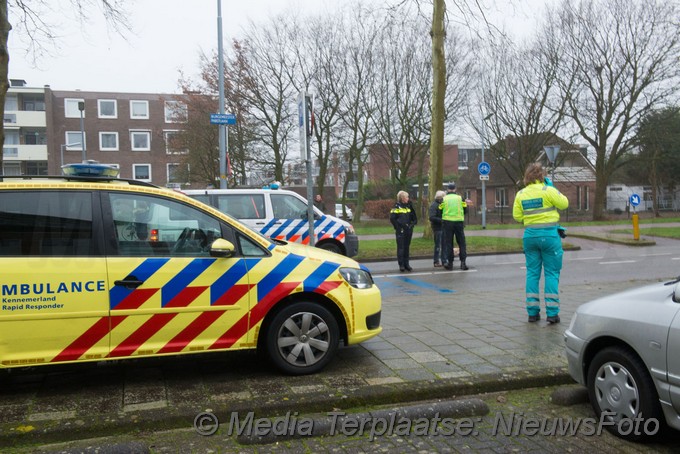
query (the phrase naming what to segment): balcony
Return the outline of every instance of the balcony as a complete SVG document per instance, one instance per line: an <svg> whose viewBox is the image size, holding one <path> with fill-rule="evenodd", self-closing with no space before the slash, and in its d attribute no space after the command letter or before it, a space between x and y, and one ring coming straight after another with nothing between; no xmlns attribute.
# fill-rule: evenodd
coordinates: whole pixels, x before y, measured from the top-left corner
<svg viewBox="0 0 680 454"><path fill-rule="evenodd" d="M46 128L46 113L43 111L6 111L4 115L4 123L5 127L9 127L13 126L20 127L33 127Z"/></svg>
<svg viewBox="0 0 680 454"><path fill-rule="evenodd" d="M22 161L46 161L48 156L47 151L47 145L7 145L3 147L3 159L17 160Z"/></svg>

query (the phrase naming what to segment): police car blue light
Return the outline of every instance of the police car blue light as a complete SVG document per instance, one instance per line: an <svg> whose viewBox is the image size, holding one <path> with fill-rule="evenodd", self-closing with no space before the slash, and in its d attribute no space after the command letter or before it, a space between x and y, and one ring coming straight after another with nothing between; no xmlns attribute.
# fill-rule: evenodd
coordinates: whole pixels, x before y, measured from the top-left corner
<svg viewBox="0 0 680 454"><path fill-rule="evenodd" d="M119 174L119 169L111 165L102 164L91 161L88 162L69 164L62 166L63 175L72 176L108 177L116 178Z"/></svg>

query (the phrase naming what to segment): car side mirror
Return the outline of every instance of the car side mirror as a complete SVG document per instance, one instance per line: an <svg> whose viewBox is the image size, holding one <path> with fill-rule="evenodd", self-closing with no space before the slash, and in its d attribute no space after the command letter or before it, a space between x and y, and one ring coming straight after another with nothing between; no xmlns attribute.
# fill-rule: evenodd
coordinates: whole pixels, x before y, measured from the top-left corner
<svg viewBox="0 0 680 454"><path fill-rule="evenodd" d="M235 249L234 245L230 242L224 239L220 238L214 241L211 245L210 250L210 256L218 258L227 258L233 256Z"/></svg>
<svg viewBox="0 0 680 454"><path fill-rule="evenodd" d="M673 301L677 303L680 303L680 283L676 283L674 287L673 296Z"/></svg>

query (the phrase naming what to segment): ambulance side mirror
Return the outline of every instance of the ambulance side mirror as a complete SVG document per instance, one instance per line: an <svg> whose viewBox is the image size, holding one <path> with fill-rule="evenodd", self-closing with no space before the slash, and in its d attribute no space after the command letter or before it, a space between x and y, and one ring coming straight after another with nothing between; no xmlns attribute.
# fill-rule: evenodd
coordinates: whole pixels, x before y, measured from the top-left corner
<svg viewBox="0 0 680 454"><path fill-rule="evenodd" d="M218 258L226 258L230 257L234 254L235 248L233 244L225 239L219 238L212 243L210 249L210 256Z"/></svg>

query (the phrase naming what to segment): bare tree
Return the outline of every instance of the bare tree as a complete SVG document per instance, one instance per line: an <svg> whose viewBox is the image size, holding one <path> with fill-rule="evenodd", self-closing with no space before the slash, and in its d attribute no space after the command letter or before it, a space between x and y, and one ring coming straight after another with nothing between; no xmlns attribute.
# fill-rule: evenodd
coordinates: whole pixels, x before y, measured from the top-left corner
<svg viewBox="0 0 680 454"><path fill-rule="evenodd" d="M315 120L313 133L315 145L311 151L316 157L319 170L317 181L318 192L323 193L329 166L338 138L337 134L340 116L342 84L346 81L347 74L341 58L343 51L341 47L341 36L352 31L352 24L344 23L341 15L337 15L311 17L307 19L304 26L297 24L291 24L291 40L296 45L297 73L294 83L298 91L310 92L314 94L314 114Z"/></svg>
<svg viewBox="0 0 680 454"><path fill-rule="evenodd" d="M566 0L549 13L548 28L557 36L561 63L560 86L567 103L566 114L583 138L596 150L596 184L593 219L598 220L604 217L606 190L610 178L634 143L635 129L640 120L653 109L662 107L677 93L680 51L680 21L677 2L649 2L641 0L583 0L579 2Z"/></svg>
<svg viewBox="0 0 680 454"><path fill-rule="evenodd" d="M46 51L48 45L52 45L57 38L55 31L55 26L44 21L42 13L52 5L46 0L0 0L0 113L4 116L4 109L6 94L9 87L9 82L8 78L10 61L8 47L8 41L10 32L13 28L10 22L10 14L18 33L27 39L27 46L26 53L33 62ZM72 7L65 9L83 23L88 21L92 14L92 9L97 9L105 18L108 26L112 27L115 31L122 34L131 30L124 8L124 0L70 0ZM0 175L3 175L3 153L0 153ZM0 129L0 144L4 143L4 130Z"/></svg>
<svg viewBox="0 0 680 454"><path fill-rule="evenodd" d="M414 168L427 154L429 148L431 113L430 105L431 97L431 72L429 47L427 41L426 23L421 19L406 16L387 23L378 39L378 47L376 63L378 69L376 110L373 119L379 140L384 147L384 151L379 157L387 162L392 170L392 180L402 188L406 188L408 179Z"/></svg>
<svg viewBox="0 0 680 454"><path fill-rule="evenodd" d="M497 43L488 47L482 60L484 67L480 69L481 95L485 125L489 126L489 137L493 143L485 144L502 169L515 185L520 186L524 172L528 164L536 161L544 146L557 141L555 137L563 119L563 99L560 95L558 86L559 62L553 48L545 43L550 37L540 36L523 48L514 44L504 37ZM480 118L474 118L470 121L477 128L481 128Z"/></svg>
<svg viewBox="0 0 680 454"><path fill-rule="evenodd" d="M375 49L382 22L378 12L369 10L356 3L346 14L348 18L343 23L354 24L351 33L346 33L342 36L340 62L346 74L340 93L341 106L340 145L346 152L345 156L348 168L348 174L343 186L342 199L345 200L349 182L357 180L358 188L357 203L353 212L355 221L360 220L363 209L364 193L364 167L368 158L367 146L375 140L376 134L372 120L376 107L375 88L377 73L377 67L375 63Z"/></svg>
<svg viewBox="0 0 680 454"><path fill-rule="evenodd" d="M253 123L256 127L255 136L263 154L260 164L263 168L274 170L274 178L279 181L285 181L285 165L289 150L288 141L296 124L295 100L296 96L292 75L296 70L295 55L291 48L285 24L291 19L285 16L275 16L266 23L260 25L250 24L243 47L243 55L249 63L242 74L245 99L249 106L253 115Z"/></svg>

